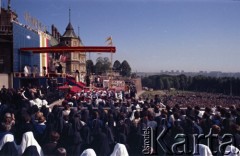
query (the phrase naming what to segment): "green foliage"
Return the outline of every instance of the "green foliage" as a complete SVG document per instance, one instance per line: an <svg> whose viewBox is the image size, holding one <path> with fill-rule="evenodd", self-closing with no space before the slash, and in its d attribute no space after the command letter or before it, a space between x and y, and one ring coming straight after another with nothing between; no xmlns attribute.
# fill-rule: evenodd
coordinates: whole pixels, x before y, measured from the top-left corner
<svg viewBox="0 0 240 156"><path fill-rule="evenodd" d="M124 60L121 65L121 70L120 74L125 77L130 77L131 75L131 68L127 61L125 60Z"/></svg>
<svg viewBox="0 0 240 156"><path fill-rule="evenodd" d="M98 57L96 61L95 68L95 72L96 74L100 74L105 73L109 71L111 66L111 62L110 62L108 57L103 57L105 58L101 57Z"/></svg>
<svg viewBox="0 0 240 156"><path fill-rule="evenodd" d="M113 65L113 71L118 71L116 72L121 71L121 65L120 61L116 60Z"/></svg>
<svg viewBox="0 0 240 156"><path fill-rule="evenodd" d="M173 84L174 88L179 89L180 89L180 85L179 78L175 78L173 81L174 83Z"/></svg>
<svg viewBox="0 0 240 156"><path fill-rule="evenodd" d="M93 61L91 60L87 60L86 63L86 68L88 76L89 74L94 73L95 70Z"/></svg>
<svg viewBox="0 0 240 156"><path fill-rule="evenodd" d="M165 89L170 89L171 88L169 79L165 78L164 80L163 78L163 84L164 82Z"/></svg>
<svg viewBox="0 0 240 156"><path fill-rule="evenodd" d="M162 90L162 89L166 88L164 86L164 84L161 78L159 78L159 86L158 84L159 87L158 88Z"/></svg>
<svg viewBox="0 0 240 156"><path fill-rule="evenodd" d="M142 78L142 85L145 87L152 88L156 90L174 88L179 90L196 91L202 92L217 93L221 93L229 95L240 95L240 80L239 78L225 77L222 78L210 77L201 76L201 75L193 77L188 77L184 75L173 76L167 75L155 75L151 76Z"/></svg>
<svg viewBox="0 0 240 156"><path fill-rule="evenodd" d="M111 68L111 63L108 57L99 57L96 59L96 63L94 67L92 60L87 60L86 65L87 71L88 73L92 73L94 72L98 75L100 75L109 72ZM130 77L131 75L131 68L127 61L125 60L121 63L117 60L116 60L113 65L113 71L119 72L122 76L126 77Z"/></svg>

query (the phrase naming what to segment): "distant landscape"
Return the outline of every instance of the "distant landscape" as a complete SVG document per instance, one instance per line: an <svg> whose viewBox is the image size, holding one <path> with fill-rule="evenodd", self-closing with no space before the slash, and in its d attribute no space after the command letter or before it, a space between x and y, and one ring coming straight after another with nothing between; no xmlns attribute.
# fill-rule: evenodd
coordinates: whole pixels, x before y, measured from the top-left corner
<svg viewBox="0 0 240 156"><path fill-rule="evenodd" d="M240 78L238 77L223 77L217 76L219 77L198 75L196 76L188 76L184 74L177 75L165 74L157 74L159 75L155 75L145 76L141 77L142 82L142 86L150 89L151 90L167 90L174 89L184 91L205 92L210 93L214 93L235 96L240 96Z"/></svg>
<svg viewBox="0 0 240 156"><path fill-rule="evenodd" d="M240 72L229 72L213 71L207 72L207 71L191 72L180 71L176 70L176 71L171 70L173 71L168 71L152 72L136 72L137 76L144 77L146 77L154 75L180 75L182 74L188 76L196 76L200 75L210 77L229 77L240 78Z"/></svg>

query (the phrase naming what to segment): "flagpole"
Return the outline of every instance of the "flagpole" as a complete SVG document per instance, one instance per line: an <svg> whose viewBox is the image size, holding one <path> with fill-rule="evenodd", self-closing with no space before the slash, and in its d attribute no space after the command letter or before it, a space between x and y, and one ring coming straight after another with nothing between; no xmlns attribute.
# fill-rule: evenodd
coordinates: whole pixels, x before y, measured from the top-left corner
<svg viewBox="0 0 240 156"><path fill-rule="evenodd" d="M113 57L112 50L110 56L111 54L110 58L111 56L110 63L111 61L110 70L110 78L111 78L109 82L110 82L110 88L112 88L112 77L113 79L112 75L113 77L112 72L112 61ZM110 43L109 45L112 46L112 36L109 38L111 38Z"/></svg>
<svg viewBox="0 0 240 156"><path fill-rule="evenodd" d="M111 66L110 71L111 77L112 79L112 64L113 54L111 49L111 64L110 68ZM112 41L112 37L111 35L111 40L110 45L112 48L113 44ZM112 83L111 86L112 88Z"/></svg>
<svg viewBox="0 0 240 156"><path fill-rule="evenodd" d="M112 86L112 79L111 81L112 77L112 63L113 57L113 53L111 50L110 59L110 72L109 83L110 89ZM109 41L108 46L113 46L112 37L112 36L108 37L106 40L108 43Z"/></svg>
<svg viewBox="0 0 240 156"><path fill-rule="evenodd" d="M111 80L110 86L112 89L112 79L113 77L112 72L112 68L113 54L111 50L111 69L110 67ZM112 36L111 39L110 46L113 46L112 40Z"/></svg>

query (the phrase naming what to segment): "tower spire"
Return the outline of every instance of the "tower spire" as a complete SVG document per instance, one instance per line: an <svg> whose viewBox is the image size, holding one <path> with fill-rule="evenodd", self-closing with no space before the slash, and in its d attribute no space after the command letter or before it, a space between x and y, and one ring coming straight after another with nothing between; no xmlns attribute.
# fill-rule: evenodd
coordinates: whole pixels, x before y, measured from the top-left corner
<svg viewBox="0 0 240 156"><path fill-rule="evenodd" d="M71 9L69 7L69 24L71 21Z"/></svg>
<svg viewBox="0 0 240 156"><path fill-rule="evenodd" d="M11 0L8 0L8 10L12 9L11 8Z"/></svg>

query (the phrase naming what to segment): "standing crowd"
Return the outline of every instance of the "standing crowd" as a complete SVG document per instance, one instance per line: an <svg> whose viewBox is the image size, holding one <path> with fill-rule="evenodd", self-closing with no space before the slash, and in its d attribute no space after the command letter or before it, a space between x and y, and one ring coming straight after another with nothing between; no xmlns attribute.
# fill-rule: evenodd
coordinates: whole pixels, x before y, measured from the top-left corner
<svg viewBox="0 0 240 156"><path fill-rule="evenodd" d="M83 91L79 93L65 95L64 99L60 105L55 105L50 109L47 102L44 98L44 89L40 88L22 88L17 91L2 87L0 94L0 100L1 104L0 109L0 155L44 155L95 156L129 156L127 155L139 156L143 155L144 136L144 129L151 128L153 135L154 144L150 147L148 152L158 155L168 155L183 151L184 144L174 148L170 148L184 138L176 138L176 134L182 134L187 142L185 143L187 148L181 155L193 155L193 149L197 147L196 155L204 155L203 152L207 155L215 155L234 154L239 154L240 142L240 107L235 105L231 105L224 107L217 105L213 108L206 105L202 109L197 103L194 106L186 105L186 109L181 109L181 104L167 105L168 100L157 95L152 99L144 99L140 98L136 99L134 90L128 94L123 92L106 90L98 91ZM207 136L210 132L216 136L209 147L207 137L201 138L195 145L193 141L194 136ZM169 131L163 137L166 148L162 148L156 141L158 135L166 129ZM231 134L231 138L224 137L224 134ZM229 140L229 144L221 144ZM32 101L39 101L35 103Z"/></svg>

